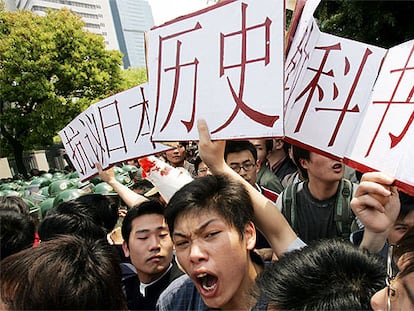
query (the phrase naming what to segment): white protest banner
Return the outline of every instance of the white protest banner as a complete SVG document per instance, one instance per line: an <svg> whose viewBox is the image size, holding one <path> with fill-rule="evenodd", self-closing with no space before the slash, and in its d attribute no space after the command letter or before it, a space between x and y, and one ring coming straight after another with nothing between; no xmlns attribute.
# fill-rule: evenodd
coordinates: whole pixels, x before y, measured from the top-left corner
<svg viewBox="0 0 414 311"><path fill-rule="evenodd" d="M299 42L299 46L292 45L292 58L288 58L287 67L291 65L298 51L302 51L303 62L296 68L299 74L288 69L285 99L286 108L285 123L285 136L289 141L310 146L326 153L340 158L344 156L348 143L354 135L354 131L360 121L362 113L369 101L371 91L377 77L382 60L387 50L381 48L319 32L317 25L313 21L307 29Z"/></svg>
<svg viewBox="0 0 414 311"><path fill-rule="evenodd" d="M151 155L169 148L161 144L156 144L150 141L151 127L149 112L149 101L145 92L147 84L143 84L107 98L91 106L77 117L63 129L59 133L66 152L83 181L98 172L94 163L99 162L105 168L112 164L134 158Z"/></svg>
<svg viewBox="0 0 414 311"><path fill-rule="evenodd" d="M388 173L395 177L400 188L414 195L414 167L413 163L414 155L414 127L412 126L414 118L414 39L389 49L374 89L370 103L357 130L357 134L349 146L345 162L361 171L380 170Z"/></svg>
<svg viewBox="0 0 414 311"><path fill-rule="evenodd" d="M149 80L151 96L154 100L155 108L153 132L153 141L198 140L198 135L195 123L199 117L207 120L214 139L245 138L283 136L283 77L284 1L264 0L246 0L244 1L227 1L172 21L149 31L148 54Z"/></svg>

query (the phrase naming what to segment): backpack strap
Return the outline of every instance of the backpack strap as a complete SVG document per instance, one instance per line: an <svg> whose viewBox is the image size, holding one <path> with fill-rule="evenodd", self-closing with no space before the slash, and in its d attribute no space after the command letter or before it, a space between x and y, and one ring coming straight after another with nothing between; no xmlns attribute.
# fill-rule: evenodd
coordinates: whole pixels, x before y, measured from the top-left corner
<svg viewBox="0 0 414 311"><path fill-rule="evenodd" d="M342 179L339 186L338 195L336 206L335 214L335 218L334 218L338 232L343 238L348 239L351 233L351 227L355 217L351 209L350 204L353 192L353 183L346 179Z"/></svg>
<svg viewBox="0 0 414 311"><path fill-rule="evenodd" d="M297 232L296 213L296 196L298 185L300 183L294 183L290 185L283 191L282 202L283 200L282 211L282 212L285 217L295 232Z"/></svg>

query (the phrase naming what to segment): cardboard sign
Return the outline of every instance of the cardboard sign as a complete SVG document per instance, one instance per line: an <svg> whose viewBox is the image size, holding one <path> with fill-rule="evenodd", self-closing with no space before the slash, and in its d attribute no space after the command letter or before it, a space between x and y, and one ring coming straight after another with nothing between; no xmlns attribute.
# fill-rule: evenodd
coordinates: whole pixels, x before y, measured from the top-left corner
<svg viewBox="0 0 414 311"><path fill-rule="evenodd" d="M198 140L198 134L195 124L197 119L204 118L208 122L213 138L218 139L283 136L283 116L282 112L283 94L283 78L284 2L271 0L246 0L244 1L228 1L180 18L154 29L149 32L148 52L149 84L155 107L152 140L159 141Z"/></svg>
<svg viewBox="0 0 414 311"><path fill-rule="evenodd" d="M398 179L397 183L401 188L414 195L414 167L413 163L414 155L414 129L413 125L414 115L414 40L410 41L389 49L379 76L374 88L371 100L357 130L357 134L349 146L345 162L362 171L373 170L385 171Z"/></svg>
<svg viewBox="0 0 414 311"><path fill-rule="evenodd" d="M151 123L148 111L150 106L145 93L146 83L105 99L91 106L77 117L63 129L59 133L66 151L82 180L86 179L97 173L96 162L101 163L104 168L116 163L130 159L157 153L170 148L160 144L153 143L150 139Z"/></svg>

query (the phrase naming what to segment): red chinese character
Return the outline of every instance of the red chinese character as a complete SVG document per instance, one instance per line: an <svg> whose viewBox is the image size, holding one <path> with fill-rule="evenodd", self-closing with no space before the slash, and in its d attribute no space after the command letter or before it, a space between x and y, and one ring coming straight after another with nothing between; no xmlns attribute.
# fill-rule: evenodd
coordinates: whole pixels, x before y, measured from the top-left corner
<svg viewBox="0 0 414 311"><path fill-rule="evenodd" d="M118 103L115 99L114 101L105 105L99 106L98 109L100 116L102 127L104 133L104 137L107 151L109 159L111 156L111 152L116 150L123 149L126 154L127 148L123 131L123 128L121 123L119 110ZM113 129L118 130L120 138L119 140L111 140L111 143L118 142L122 144L114 146L109 146L109 142L106 134L109 129ZM105 115L111 117L116 116L116 122L105 124Z"/></svg>
<svg viewBox="0 0 414 311"><path fill-rule="evenodd" d="M244 101L243 98L245 83L245 73L247 64L258 62L263 62L266 67L270 62L270 30L271 20L268 18L261 24L251 26L247 26L246 18L247 4L243 3L241 5L242 13L241 30L226 34L220 33L220 77L224 75L225 70L236 68L240 68L240 73L239 90L236 92L229 78L227 76L227 80L231 93L236 105L232 113L225 123L213 131L211 133L216 133L227 127L236 116L241 109L249 118L263 125L271 127L279 118L279 116L266 115L249 107ZM264 43L265 49L265 54L263 57L252 59L247 59L247 36L248 32L260 28L264 28L265 32L265 38ZM225 39L236 36L241 36L241 50L240 63L224 66L224 59Z"/></svg>
<svg viewBox="0 0 414 311"><path fill-rule="evenodd" d="M409 93L404 101L396 101L395 98L397 92L404 78L408 78L404 75L410 70L414 70L414 67L410 67L409 64L414 51L414 44L413 44L406 61L404 67L396 69L390 70L390 74L399 73L400 75L398 79L397 84L394 89L391 96L390 100L386 101L373 101L373 104L385 104L386 108L382 117L379 125L376 131L368 149L366 153L365 157L368 157L376 140L380 130L381 130L384 121L391 107L395 105L404 105L408 104L412 105L414 104L411 100L414 93L414 85L409 92ZM392 148L399 144L407 132L413 121L414 117L414 109L401 133L397 135L390 133L389 134L391 141L390 148ZM412 80L408 83L413 83Z"/></svg>

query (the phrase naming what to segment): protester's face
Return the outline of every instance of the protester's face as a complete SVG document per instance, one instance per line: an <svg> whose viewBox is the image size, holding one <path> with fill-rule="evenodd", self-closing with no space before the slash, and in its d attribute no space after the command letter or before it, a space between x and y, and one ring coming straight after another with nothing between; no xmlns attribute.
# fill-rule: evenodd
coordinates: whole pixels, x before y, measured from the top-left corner
<svg viewBox="0 0 414 311"><path fill-rule="evenodd" d="M257 151L257 155L258 159L262 165L263 164L267 162L266 161L267 153L265 140L250 140L250 141L255 147Z"/></svg>
<svg viewBox="0 0 414 311"><path fill-rule="evenodd" d="M248 150L244 150L240 152L228 153L226 163L231 167L235 166L236 167L240 167L240 165L249 164L255 164L248 172L243 168L237 173L242 177L249 183L254 186L256 182L256 178L257 174L260 169L260 164L255 161L252 153Z"/></svg>
<svg viewBox="0 0 414 311"><path fill-rule="evenodd" d="M173 252L173 246L171 238L169 234L168 227L163 216L158 214L147 214L136 218L133 220L131 225L132 229L129 238L129 246L127 247L124 241L123 248L126 256L130 258L132 263L137 270L140 281L148 283L160 277L169 266L172 260Z"/></svg>
<svg viewBox="0 0 414 311"><path fill-rule="evenodd" d="M255 239L255 229L252 223L246 225L243 239L237 230L231 226L217 213L207 209L201 213L192 213L179 216L175 221L175 227L173 235L177 258L180 264L193 281L203 300L211 308L229 308L254 284L254 278L248 277L252 265L249 256L249 250L254 249Z"/></svg>
<svg viewBox="0 0 414 311"><path fill-rule="evenodd" d="M411 273L401 278L397 277L391 283L390 288L391 286L390 294L391 310L394 311L398 310L402 311L407 310L414 310L414 273ZM371 299L371 306L374 311L383 311L387 310L388 292L387 286L385 288L376 293Z"/></svg>
<svg viewBox="0 0 414 311"><path fill-rule="evenodd" d="M180 144L177 148L167 151L166 152L166 157L168 162L174 167L176 167L183 166L185 158L185 147L181 145Z"/></svg>
<svg viewBox="0 0 414 311"><path fill-rule="evenodd" d="M343 176L344 170L344 166L342 162L334 160L319 154L312 152L310 154L310 160L300 159L302 166L308 171L309 179L313 178L313 179L325 182L332 182L340 180Z"/></svg>
<svg viewBox="0 0 414 311"><path fill-rule="evenodd" d="M212 175L208 167L204 162L200 162L199 167L198 165L197 177L203 177L208 175Z"/></svg>
<svg viewBox="0 0 414 311"><path fill-rule="evenodd" d="M409 212L404 219L397 219L388 237L388 240L390 244L398 244L398 242L407 231L414 226L414 211Z"/></svg>

